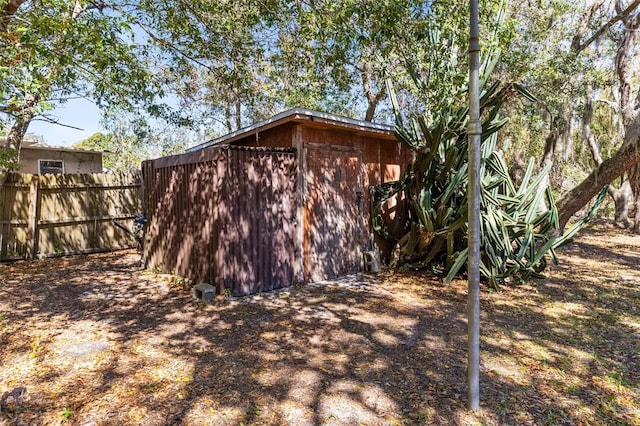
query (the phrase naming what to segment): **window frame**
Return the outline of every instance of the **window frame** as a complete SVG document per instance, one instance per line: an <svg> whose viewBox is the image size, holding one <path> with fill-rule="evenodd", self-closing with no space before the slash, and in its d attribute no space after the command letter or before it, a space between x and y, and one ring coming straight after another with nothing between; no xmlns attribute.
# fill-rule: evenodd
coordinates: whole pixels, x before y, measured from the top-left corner
<svg viewBox="0 0 640 426"><path fill-rule="evenodd" d="M48 159L39 159L38 162L38 172L40 175L45 174L64 174L65 172L65 167L64 160ZM61 165L61 172L59 173L53 173L49 172L43 173L42 170L42 163L45 162L51 162L60 163Z"/></svg>

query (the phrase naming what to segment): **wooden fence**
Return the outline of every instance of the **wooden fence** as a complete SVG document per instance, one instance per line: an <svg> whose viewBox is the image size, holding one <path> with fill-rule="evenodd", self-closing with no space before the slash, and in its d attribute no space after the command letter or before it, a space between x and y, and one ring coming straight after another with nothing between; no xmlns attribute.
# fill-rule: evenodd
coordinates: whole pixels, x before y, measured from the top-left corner
<svg viewBox="0 0 640 426"><path fill-rule="evenodd" d="M114 218L131 228L135 214L141 212L141 176L137 174L80 174L36 175L17 173L10 173L0 189L0 260L31 259L39 257L113 250L135 246L135 241L111 222Z"/></svg>
<svg viewBox="0 0 640 426"><path fill-rule="evenodd" d="M295 178L296 162L295 151L289 148L267 148L223 146L185 154L146 161L142 164L145 183L145 209L149 220L146 231L144 249L147 269L157 269L186 277L196 282L205 282L215 285L219 294L228 289L235 296L267 291L292 285L294 278L295 240Z"/></svg>

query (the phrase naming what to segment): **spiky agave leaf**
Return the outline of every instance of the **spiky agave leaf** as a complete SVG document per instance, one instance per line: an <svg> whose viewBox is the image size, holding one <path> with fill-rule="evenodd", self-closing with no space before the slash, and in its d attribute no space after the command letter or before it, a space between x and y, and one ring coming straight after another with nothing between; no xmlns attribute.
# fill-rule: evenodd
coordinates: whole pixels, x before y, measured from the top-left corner
<svg viewBox="0 0 640 426"><path fill-rule="evenodd" d="M392 85L388 83L390 98L396 114L396 129L399 140L416 153L414 164L398 182L385 184L376 192L373 218L374 228L385 236L404 242L404 249L413 266L425 266L435 263L440 265L445 281L450 281L465 268L467 257L468 206L467 191L468 176L467 135L468 105L464 104L446 107L436 120L433 114L415 117L407 122L402 119ZM558 214L551 191L543 184L550 170L549 165L536 174L534 160L530 160L521 184L517 186L512 180L502 152L497 149L497 132L508 122L497 114L509 92L515 91L533 102L536 98L520 84L503 85L497 81L489 84L488 74L483 74L481 92L482 141L480 177L481 183L481 248L480 273L494 288L505 280L512 278L523 280L533 277L540 277L547 264L547 257L557 261L554 250L567 242L592 215L604 196L599 197L589 215L560 238L552 233L558 228ZM381 207L389 198L401 192L405 194L410 211L406 216L412 221L395 228L405 230L404 236L387 231L381 218ZM419 244L420 229L434 234L425 248ZM492 57L482 65L485 72L490 73L497 63L497 57Z"/></svg>

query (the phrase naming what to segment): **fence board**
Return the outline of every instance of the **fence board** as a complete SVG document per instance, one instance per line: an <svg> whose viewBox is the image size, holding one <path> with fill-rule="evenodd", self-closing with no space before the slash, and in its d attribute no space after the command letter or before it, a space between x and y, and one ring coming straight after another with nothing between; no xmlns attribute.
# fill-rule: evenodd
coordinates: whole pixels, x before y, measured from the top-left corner
<svg viewBox="0 0 640 426"><path fill-rule="evenodd" d="M31 175L16 173L12 173L7 176L4 185L0 194L0 219L2 224L0 230L0 259L19 259L25 256L27 249L26 245L27 239L28 216L29 208L29 193L31 182Z"/></svg>
<svg viewBox="0 0 640 426"><path fill-rule="evenodd" d="M195 154L187 154L144 162L143 167L146 212L149 220L144 247L146 266L177 274L199 282L207 282L216 286L219 294L228 289L234 295L250 294L290 286L294 279L294 231L296 153L290 149L223 147L209 148Z"/></svg>
<svg viewBox="0 0 640 426"><path fill-rule="evenodd" d="M128 221L142 211L141 196L141 178L139 174L91 174L37 175L10 173L0 191L0 260L5 260L112 250L134 246L135 242L111 223L112 219Z"/></svg>

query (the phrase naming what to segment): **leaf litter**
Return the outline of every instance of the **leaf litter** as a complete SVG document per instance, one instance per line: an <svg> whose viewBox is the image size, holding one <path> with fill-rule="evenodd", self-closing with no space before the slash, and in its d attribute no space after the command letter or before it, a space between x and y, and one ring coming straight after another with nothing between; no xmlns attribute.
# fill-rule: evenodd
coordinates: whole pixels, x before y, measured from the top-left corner
<svg viewBox="0 0 640 426"><path fill-rule="evenodd" d="M0 425L307 425L536 424L640 424L640 245L640 238L602 223L584 230L560 255L561 264L548 271L548 278L497 292L482 291L481 370L481 410L471 414L466 408L466 281L457 280L447 286L425 273L384 271L378 275L358 275L242 298L221 297L206 305L195 300L181 278L140 270L134 250L0 265L0 396L23 387L1 408Z"/></svg>

